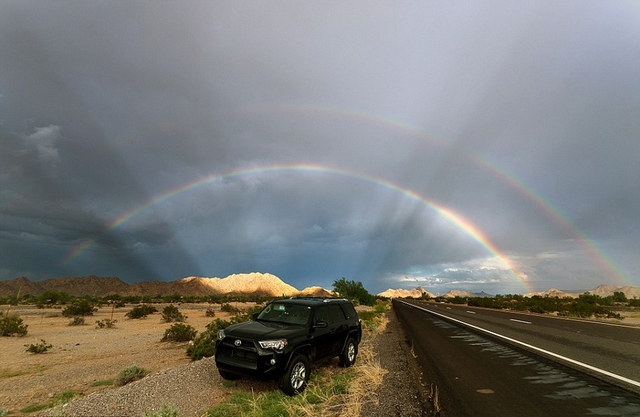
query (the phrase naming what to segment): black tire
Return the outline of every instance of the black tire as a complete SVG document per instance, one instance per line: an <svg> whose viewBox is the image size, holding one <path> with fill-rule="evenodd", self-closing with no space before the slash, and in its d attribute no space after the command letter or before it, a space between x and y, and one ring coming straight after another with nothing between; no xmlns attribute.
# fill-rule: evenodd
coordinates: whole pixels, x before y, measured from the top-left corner
<svg viewBox="0 0 640 417"><path fill-rule="evenodd" d="M280 389L286 394L290 396L294 396L302 392L306 388L310 375L310 363L308 358L302 354L297 354L290 363L285 373L280 380Z"/></svg>
<svg viewBox="0 0 640 417"><path fill-rule="evenodd" d="M340 365L345 368L351 366L355 363L358 351L358 345L352 337L349 337L343 351L340 355Z"/></svg>
<svg viewBox="0 0 640 417"><path fill-rule="evenodd" d="M220 375L223 379L233 381L233 380L237 380L241 378L241 376L224 370L218 369L218 371Z"/></svg>

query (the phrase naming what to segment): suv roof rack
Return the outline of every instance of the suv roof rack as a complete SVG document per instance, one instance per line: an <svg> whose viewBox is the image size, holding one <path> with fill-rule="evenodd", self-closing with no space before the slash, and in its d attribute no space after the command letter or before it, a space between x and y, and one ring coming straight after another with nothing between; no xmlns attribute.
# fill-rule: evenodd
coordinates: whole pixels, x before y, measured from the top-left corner
<svg viewBox="0 0 640 417"><path fill-rule="evenodd" d="M327 302L335 300L348 301L344 298L329 297L311 296L300 296L296 297L291 297L288 299L303 300L315 300L325 302Z"/></svg>

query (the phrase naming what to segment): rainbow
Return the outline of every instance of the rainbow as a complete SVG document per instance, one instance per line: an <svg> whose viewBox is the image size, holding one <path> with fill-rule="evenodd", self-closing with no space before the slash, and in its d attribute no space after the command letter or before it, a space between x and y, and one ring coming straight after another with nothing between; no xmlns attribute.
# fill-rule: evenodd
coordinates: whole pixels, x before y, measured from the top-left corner
<svg viewBox="0 0 640 417"><path fill-rule="evenodd" d="M112 221L104 228L102 235L106 234L121 226L139 214L178 195L208 184L218 181L252 174L289 171L301 171L334 174L354 178L380 186L401 194L428 207L451 224L474 240L493 256L497 258L512 275L515 279L521 283L528 292L533 292L525 274L517 270L507 255L500 250L479 228L459 214L432 201L411 190L385 180L354 172L320 165L308 164L289 164L236 170L225 173L208 176L182 185L157 195L147 202L132 209ZM97 238L87 238L74 247L60 264L64 265L75 259L92 246Z"/></svg>
<svg viewBox="0 0 640 417"><path fill-rule="evenodd" d="M610 257L592 240L576 226L569 219L560 209L513 174L509 173L486 158L474 153L457 143L425 131L418 127L396 119L382 115L350 109L300 103L278 103L269 106L249 109L247 113L253 114L260 113L287 112L315 116L319 114L355 120L361 120L365 122L399 131L429 141L432 145L449 148L468 160L481 169L505 184L528 201L563 231L574 239L598 266L601 270L606 272L625 285L632 284L630 279Z"/></svg>

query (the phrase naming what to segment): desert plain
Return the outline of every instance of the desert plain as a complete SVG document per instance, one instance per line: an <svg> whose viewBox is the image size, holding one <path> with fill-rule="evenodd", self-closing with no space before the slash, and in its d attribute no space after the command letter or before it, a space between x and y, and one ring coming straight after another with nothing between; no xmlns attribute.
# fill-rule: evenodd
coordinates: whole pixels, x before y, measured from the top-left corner
<svg viewBox="0 0 640 417"><path fill-rule="evenodd" d="M69 325L72 319L62 316L60 307L39 309L32 305L10 306L10 313L18 315L28 327L28 333L22 337L1 337L0 342L0 409L9 409L9 415L25 415L19 411L26 407L49 402L57 395L72 390L83 395L99 390L109 389L114 387L108 383L115 378L120 370L133 365L141 366L150 374L176 367L192 361L186 354L187 343L160 342L166 329L173 324L161 321L161 311L167 304L154 304L159 312L142 319L129 319L124 316L133 306L112 309L111 305L101 307L91 316L86 316L84 325ZM220 311L220 304L204 304L176 305L187 318L185 323L192 326L200 333L204 331L207 324L216 318L229 318L231 314ZM52 346L46 353L36 354L28 353L25 345L41 343L42 339ZM96 321L112 319L117 321L113 328L97 328ZM241 303L231 303L236 307L242 309L254 306ZM206 316L207 309L214 309L215 317ZM9 306L0 306L3 315Z"/></svg>

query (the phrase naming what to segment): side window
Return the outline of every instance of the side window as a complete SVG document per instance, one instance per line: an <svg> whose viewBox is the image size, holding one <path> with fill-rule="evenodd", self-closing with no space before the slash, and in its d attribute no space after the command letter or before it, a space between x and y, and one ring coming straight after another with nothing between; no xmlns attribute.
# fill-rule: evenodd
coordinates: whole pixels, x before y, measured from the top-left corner
<svg viewBox="0 0 640 417"><path fill-rule="evenodd" d="M355 318L357 317L357 314L353 306L353 305L345 303L346 304L342 304L342 307L348 319Z"/></svg>
<svg viewBox="0 0 640 417"><path fill-rule="evenodd" d="M317 308L315 314L315 322L321 321L325 321L326 323L330 323L329 316L329 312L327 307L326 306L322 306L322 307Z"/></svg>
<svg viewBox="0 0 640 417"><path fill-rule="evenodd" d="M336 323L345 321L345 317L344 313L340 307L339 305L329 305L330 318L330 322L332 323Z"/></svg>

